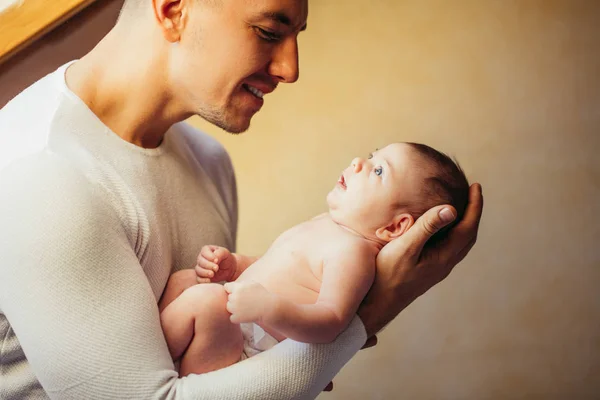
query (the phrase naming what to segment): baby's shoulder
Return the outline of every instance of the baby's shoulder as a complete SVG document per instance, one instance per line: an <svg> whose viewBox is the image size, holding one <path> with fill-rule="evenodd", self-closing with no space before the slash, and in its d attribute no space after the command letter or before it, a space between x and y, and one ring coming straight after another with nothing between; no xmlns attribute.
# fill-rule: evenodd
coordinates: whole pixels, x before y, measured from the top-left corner
<svg viewBox="0 0 600 400"><path fill-rule="evenodd" d="M367 240L357 237L354 235L347 235L341 234L337 236L335 240L328 242L327 247L329 249L327 252L327 258L339 260L340 259L347 261L354 260L362 264L375 259L376 255L371 244Z"/></svg>

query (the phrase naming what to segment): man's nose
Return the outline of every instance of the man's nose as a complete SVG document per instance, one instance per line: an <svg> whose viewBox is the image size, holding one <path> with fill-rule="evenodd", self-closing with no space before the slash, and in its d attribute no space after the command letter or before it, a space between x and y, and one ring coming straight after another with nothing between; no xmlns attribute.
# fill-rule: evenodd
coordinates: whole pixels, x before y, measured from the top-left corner
<svg viewBox="0 0 600 400"><path fill-rule="evenodd" d="M360 157L356 157L358 158L353 159L351 163L352 168L355 174L361 171L363 167L364 162Z"/></svg>
<svg viewBox="0 0 600 400"><path fill-rule="evenodd" d="M274 50L273 57L269 66L269 74L277 78L281 82L288 83L292 83L297 81L299 77L298 45L296 36L292 36L286 38L278 44Z"/></svg>

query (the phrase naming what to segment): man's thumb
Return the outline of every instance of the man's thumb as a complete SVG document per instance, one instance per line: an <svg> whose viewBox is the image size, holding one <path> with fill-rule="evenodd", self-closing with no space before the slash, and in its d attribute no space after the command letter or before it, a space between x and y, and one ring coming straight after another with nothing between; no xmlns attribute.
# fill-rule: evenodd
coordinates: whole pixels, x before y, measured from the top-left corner
<svg viewBox="0 0 600 400"><path fill-rule="evenodd" d="M436 233L447 225L454 221L456 217L456 213L453 207L449 206L438 206L429 210L420 217L415 224L417 229L410 229L415 236L413 239L413 244L419 247L419 252L427 241Z"/></svg>
<svg viewBox="0 0 600 400"><path fill-rule="evenodd" d="M412 227L403 235L387 244L379 253L377 257L377 263L378 267L384 265L389 266L394 265L398 262L400 257L414 257L419 258L425 244L435 233L453 221L457 217L453 206L441 205L432 208L418 218Z"/></svg>

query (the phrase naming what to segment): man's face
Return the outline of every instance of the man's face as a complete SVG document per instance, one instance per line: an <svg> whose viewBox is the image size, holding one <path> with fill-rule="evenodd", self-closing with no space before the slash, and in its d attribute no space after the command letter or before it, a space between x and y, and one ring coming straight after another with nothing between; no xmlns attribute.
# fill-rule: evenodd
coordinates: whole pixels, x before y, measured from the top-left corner
<svg viewBox="0 0 600 400"><path fill-rule="evenodd" d="M332 217L337 220L362 233L371 232L388 224L398 211L397 205L414 198L418 195L418 181L420 174L415 169L415 163L410 147L402 143L395 143L388 146L371 154L369 159L355 158L343 172L333 190L328 194L327 199Z"/></svg>
<svg viewBox="0 0 600 400"><path fill-rule="evenodd" d="M280 82L293 83L299 76L297 35L305 29L308 12L308 0L193 0L188 2L186 24L179 42L174 46L170 67L177 98L182 100L191 111L227 131L237 133L245 131L249 126L251 118L263 106L263 96L273 91Z"/></svg>

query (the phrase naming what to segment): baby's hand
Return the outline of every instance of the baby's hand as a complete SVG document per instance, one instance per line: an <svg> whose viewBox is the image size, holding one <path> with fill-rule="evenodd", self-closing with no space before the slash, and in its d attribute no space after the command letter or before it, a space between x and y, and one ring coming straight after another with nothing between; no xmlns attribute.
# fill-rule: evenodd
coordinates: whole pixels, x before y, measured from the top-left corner
<svg viewBox="0 0 600 400"><path fill-rule="evenodd" d="M227 249L223 247L211 245L207 245L202 247L201 251L197 259L197 264L195 268L198 283L203 283L229 281L234 277L237 267L237 262L235 256Z"/></svg>
<svg viewBox="0 0 600 400"><path fill-rule="evenodd" d="M255 322L260 322L266 311L272 307L274 298L272 294L265 289L267 288L256 282L232 282L224 284L224 287L228 294L227 310L231 313L230 319L232 323Z"/></svg>

